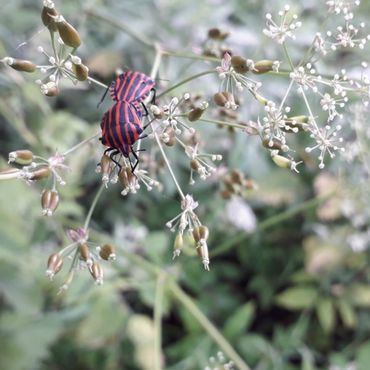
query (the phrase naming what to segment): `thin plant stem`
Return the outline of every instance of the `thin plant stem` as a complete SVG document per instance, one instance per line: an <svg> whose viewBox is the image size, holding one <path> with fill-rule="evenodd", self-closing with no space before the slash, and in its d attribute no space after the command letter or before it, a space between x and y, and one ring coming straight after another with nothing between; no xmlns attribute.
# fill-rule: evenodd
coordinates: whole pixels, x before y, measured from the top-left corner
<svg viewBox="0 0 370 370"><path fill-rule="evenodd" d="M101 134L99 132L97 133L91 137L84 140L77 144L73 147L68 150L62 154L62 156L66 156L83 146L94 139Z"/></svg>
<svg viewBox="0 0 370 370"><path fill-rule="evenodd" d="M289 64L293 72L294 68L294 65L289 54L287 47L284 41L283 45L283 49Z"/></svg>
<svg viewBox="0 0 370 370"><path fill-rule="evenodd" d="M159 98L165 95L179 87L193 80L198 78L209 74L216 73L216 70L214 69L210 69L212 70L207 70L191 76L181 81L165 90L158 95L157 98Z"/></svg>
<svg viewBox="0 0 370 370"><path fill-rule="evenodd" d="M122 249L122 254L131 262L136 264L147 271L158 277L162 276L163 279L166 279L166 288L170 290L173 295L194 318L213 340L217 343L220 348L235 364L238 370L251 370L250 368L240 356L232 347L225 337L222 334L215 326L202 312L191 297L185 293L176 281L163 270L159 267L140 256L136 255Z"/></svg>
<svg viewBox="0 0 370 370"><path fill-rule="evenodd" d="M103 185L102 183L94 198L87 215L85 221L83 229L86 230L88 229L91 218L97 203L105 187L104 183Z"/></svg>
<svg viewBox="0 0 370 370"><path fill-rule="evenodd" d="M85 10L85 13L89 16L91 16L104 21L116 28L122 31L140 43L149 48L155 49L155 43L149 39L145 36L141 34L132 29L128 28L122 20L117 20L111 17L106 14L102 14L102 12L90 8Z"/></svg>
<svg viewBox="0 0 370 370"><path fill-rule="evenodd" d="M161 143L157 133L154 130L151 123L152 130L155 138L155 139L160 150L163 158L169 171L172 178L178 191L181 198L185 200L185 196L178 182L170 164L166 154Z"/></svg>
<svg viewBox="0 0 370 370"><path fill-rule="evenodd" d="M215 124L216 125L221 125L228 126L245 130L246 128L246 126L241 124L231 122L216 120L203 118L201 117L198 121Z"/></svg>
<svg viewBox="0 0 370 370"><path fill-rule="evenodd" d="M88 77L88 79L89 81L98 85L106 89L109 87L105 84L91 77Z"/></svg>
<svg viewBox="0 0 370 370"><path fill-rule="evenodd" d="M255 232L260 232L266 229L282 222L292 217L293 216L309 209L317 206L330 197L335 191L325 194L325 195L308 200L298 205L268 218L259 224ZM235 236L228 239L211 252L210 251L210 256L213 257L217 256L225 252L230 249L234 246L246 240L254 234L239 233Z"/></svg>
<svg viewBox="0 0 370 370"><path fill-rule="evenodd" d="M211 338L215 341L223 352L233 361L235 365L238 370L251 370L249 367L221 333L196 305L190 296L187 295L178 285L175 281L169 281L168 287L174 296L188 311L201 325L207 332Z"/></svg>
<svg viewBox="0 0 370 370"><path fill-rule="evenodd" d="M165 274L159 274L157 278L156 289L155 293L154 316L154 370L162 370L162 322L163 306L163 302L165 286L164 284L165 280Z"/></svg>
<svg viewBox="0 0 370 370"><path fill-rule="evenodd" d="M215 62L220 63L221 59L220 58L208 56L185 52L180 52L169 50L164 50L163 53L163 55L190 59L207 61L211 62Z"/></svg>

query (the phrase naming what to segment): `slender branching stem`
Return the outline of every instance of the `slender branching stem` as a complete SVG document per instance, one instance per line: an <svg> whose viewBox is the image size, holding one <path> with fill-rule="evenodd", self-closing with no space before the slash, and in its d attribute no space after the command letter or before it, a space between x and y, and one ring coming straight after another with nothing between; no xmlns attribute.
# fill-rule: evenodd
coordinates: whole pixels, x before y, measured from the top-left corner
<svg viewBox="0 0 370 370"><path fill-rule="evenodd" d="M165 274L158 274L157 279L155 295L154 314L154 370L162 370L162 320L163 302L165 286Z"/></svg>

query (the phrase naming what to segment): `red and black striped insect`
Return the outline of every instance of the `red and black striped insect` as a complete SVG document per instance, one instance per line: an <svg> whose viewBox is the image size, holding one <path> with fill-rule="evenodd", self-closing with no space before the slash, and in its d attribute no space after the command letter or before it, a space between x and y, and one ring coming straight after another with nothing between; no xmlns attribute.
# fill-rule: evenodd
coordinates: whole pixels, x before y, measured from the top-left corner
<svg viewBox="0 0 370 370"><path fill-rule="evenodd" d="M111 83L109 89L112 99L117 102L105 113L101 122L102 136L101 138L102 144L108 147L104 153L110 152L109 157L121 168L120 164L116 161L115 156L121 154L128 159L131 152L137 161L132 167L133 172L138 163L138 157L133 148L133 144L140 138L142 133L147 126L143 127L141 119L143 118L142 109L143 108L147 116L148 112L143 101L154 91L152 102L155 98L154 81L144 74L139 72L127 71L118 76L116 80ZM103 100L108 90L107 89L101 101Z"/></svg>

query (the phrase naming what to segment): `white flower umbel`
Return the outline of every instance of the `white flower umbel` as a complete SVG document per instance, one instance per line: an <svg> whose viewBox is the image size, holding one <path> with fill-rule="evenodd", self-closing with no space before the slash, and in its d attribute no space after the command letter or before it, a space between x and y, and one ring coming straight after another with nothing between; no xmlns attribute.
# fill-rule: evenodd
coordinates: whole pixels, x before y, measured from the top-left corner
<svg viewBox="0 0 370 370"><path fill-rule="evenodd" d="M271 14L269 13L266 14L266 26L268 27L263 30L264 34L278 43L283 44L287 38L295 39L294 31L301 27L302 23L299 21L297 21L299 15L295 14L289 16L290 8L288 5L285 5L284 10L280 10L278 14L280 18L278 24L274 21Z"/></svg>
<svg viewBox="0 0 370 370"><path fill-rule="evenodd" d="M331 158L335 158L335 152L338 151L344 152L345 149L341 146L343 142L343 138L338 137L338 132L343 128L339 125L333 126L326 125L324 128L320 128L316 129L311 127L309 130L311 133L310 137L315 140L316 144L314 146L305 148L305 152L309 153L317 149L320 153L318 158L320 162L319 164L319 168L322 169L325 167L324 160L327 153Z"/></svg>
<svg viewBox="0 0 370 370"><path fill-rule="evenodd" d="M166 226L174 232L177 228L180 233L183 233L187 228L190 232L196 227L201 226L199 219L193 210L198 207L199 203L193 199L192 195L187 194L181 202L181 206L182 212L166 223Z"/></svg>
<svg viewBox="0 0 370 370"><path fill-rule="evenodd" d="M245 88L254 95L256 94L258 89L262 86L262 84L248 77L244 74L236 72L231 63L231 58L230 54L226 52L221 62L221 66L216 67L216 70L221 81L219 92L229 92L233 97L236 90L240 92ZM245 63L249 70L254 70L254 62L248 58ZM234 110L238 107L235 103L231 101L225 108L230 108ZM277 69L279 66L279 62L274 63Z"/></svg>

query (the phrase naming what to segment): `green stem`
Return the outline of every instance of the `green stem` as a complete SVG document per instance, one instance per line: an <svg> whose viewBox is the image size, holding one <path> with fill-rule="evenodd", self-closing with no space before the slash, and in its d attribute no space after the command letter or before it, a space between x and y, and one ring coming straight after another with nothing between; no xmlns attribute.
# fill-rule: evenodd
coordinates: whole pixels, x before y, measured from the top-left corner
<svg viewBox="0 0 370 370"><path fill-rule="evenodd" d="M84 140L74 146L62 154L62 156L66 156L71 153L88 143L94 139L102 133L99 132L97 133L91 137Z"/></svg>
<svg viewBox="0 0 370 370"><path fill-rule="evenodd" d="M298 205L273 216L268 218L259 224L255 232L260 232L270 227L280 223L292 217L293 216L318 205L330 197L333 193L333 191L320 197L313 198ZM219 255L230 249L234 246L248 239L252 234L241 233L231 238L227 239L224 243L220 245L214 250L210 254L211 258Z"/></svg>
<svg viewBox="0 0 370 370"><path fill-rule="evenodd" d="M212 339L218 344L220 348L234 363L238 370L251 370L249 367L224 337L221 333L196 305L190 296L189 296L179 287L175 281L170 281L168 285L170 290L174 296L203 327L207 332Z"/></svg>
<svg viewBox="0 0 370 370"><path fill-rule="evenodd" d="M292 71L294 71L295 68L290 56L286 45L284 41L283 45L283 49L287 59Z"/></svg>
<svg viewBox="0 0 370 370"><path fill-rule="evenodd" d="M191 297L184 292L175 280L159 267L146 260L142 257L122 249L122 253L130 262L134 263L159 278L166 279L167 287L178 301L183 304L184 307L203 328L214 341L218 344L220 348L235 364L239 370L251 370L240 356L236 352L222 334L206 316L201 311L196 305Z"/></svg>
<svg viewBox="0 0 370 370"><path fill-rule="evenodd" d="M94 198L87 215L85 221L83 229L86 230L88 229L91 218L97 203L105 187L102 183L99 189Z"/></svg>
<svg viewBox="0 0 370 370"><path fill-rule="evenodd" d="M163 55L190 59L207 61L220 63L221 61L221 59L220 58L202 55L195 54L186 52L181 52L169 50L165 50L164 52L163 50Z"/></svg>
<svg viewBox="0 0 370 370"><path fill-rule="evenodd" d="M155 332L154 339L154 370L162 370L162 316L163 308L164 288L165 274L159 274L157 278L155 298L154 311L154 334Z"/></svg>
<svg viewBox="0 0 370 370"><path fill-rule="evenodd" d="M207 70L191 76L181 81L167 89L162 92L158 95L157 94L157 98L159 98L170 92L174 90L180 86L185 84L190 81L209 74L216 73L218 72L214 69L210 69L212 70Z"/></svg>
<svg viewBox="0 0 370 370"><path fill-rule="evenodd" d="M202 118L201 117L198 121L210 123L217 125L219 125L228 126L245 130L247 126L236 123L223 121L210 119Z"/></svg>

